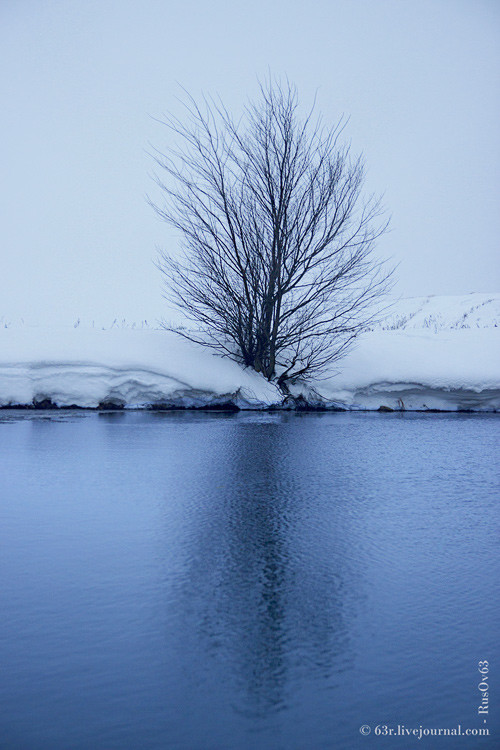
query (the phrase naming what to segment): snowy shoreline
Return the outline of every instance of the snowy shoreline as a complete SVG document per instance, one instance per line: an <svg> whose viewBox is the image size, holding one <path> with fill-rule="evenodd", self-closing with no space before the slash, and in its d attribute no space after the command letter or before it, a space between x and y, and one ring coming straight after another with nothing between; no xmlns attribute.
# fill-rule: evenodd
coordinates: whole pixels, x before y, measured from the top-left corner
<svg viewBox="0 0 500 750"><path fill-rule="evenodd" d="M114 328L12 326L0 328L0 408L167 409L243 410L310 409L320 410L443 411L500 412L500 295L471 294L460 297L415 298L398 302L391 314L379 327L362 335L351 352L323 378L290 388L294 399L285 400L276 386L257 374L167 331L150 329Z"/></svg>

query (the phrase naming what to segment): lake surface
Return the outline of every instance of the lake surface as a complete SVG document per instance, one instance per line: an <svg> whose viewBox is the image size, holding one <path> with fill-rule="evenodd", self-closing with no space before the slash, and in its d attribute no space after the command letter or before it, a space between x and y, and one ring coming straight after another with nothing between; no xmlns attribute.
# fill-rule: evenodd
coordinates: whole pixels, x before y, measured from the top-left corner
<svg viewBox="0 0 500 750"><path fill-rule="evenodd" d="M497 415L337 413L327 414L280 414L20 412L0 412L1 575L0 608L0 748L10 750L316 750L372 748L492 748L500 746L499 561L498 473L496 466L500 420ZM398 727L489 729L490 737L376 737L375 727ZM480 716L479 661L489 661L490 713ZM362 724L372 728L369 737L360 734Z"/></svg>

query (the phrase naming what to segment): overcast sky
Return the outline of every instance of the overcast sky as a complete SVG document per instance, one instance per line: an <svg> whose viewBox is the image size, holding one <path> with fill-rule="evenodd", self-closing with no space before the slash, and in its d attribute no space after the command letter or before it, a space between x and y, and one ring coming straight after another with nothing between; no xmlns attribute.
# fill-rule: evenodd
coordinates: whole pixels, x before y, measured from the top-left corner
<svg viewBox="0 0 500 750"><path fill-rule="evenodd" d="M106 322L116 318L154 321L165 313L159 274L153 264L157 246L173 249L174 236L146 204L145 194L160 198L151 178L152 163L147 154L149 141L161 149L169 135L153 118L178 109L179 82L197 97L202 92L219 95L234 113L256 94L258 77L286 75L297 85L303 106L310 105L316 92L318 108L331 123L343 114L351 117L345 132L355 152L363 151L368 169L367 190L382 194L392 218L391 232L379 241L379 252L400 264L396 294L406 296L500 291L499 243L500 147L499 134L500 4L494 0L255 0L251 3L217 0L0 0L0 65L2 72L2 156L0 317L42 322L71 322L78 317Z"/></svg>

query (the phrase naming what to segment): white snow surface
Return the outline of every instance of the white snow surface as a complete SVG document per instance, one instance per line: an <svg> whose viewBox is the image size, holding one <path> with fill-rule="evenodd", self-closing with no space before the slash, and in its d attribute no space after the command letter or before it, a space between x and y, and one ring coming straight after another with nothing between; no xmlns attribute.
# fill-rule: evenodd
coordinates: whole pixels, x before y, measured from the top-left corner
<svg viewBox="0 0 500 750"><path fill-rule="evenodd" d="M376 327L384 330L396 330L423 329L437 332L445 330L454 330L500 327L500 294L472 294L457 296L438 296L418 297L401 299L395 302L383 321Z"/></svg>
<svg viewBox="0 0 500 750"><path fill-rule="evenodd" d="M318 395L318 404L322 401L350 408L373 409L384 407L391 409L422 410L432 409L451 410L495 411L500 409L500 328L472 330L450 330L436 334L425 330L377 331L366 333L359 341L356 347L339 365L339 374L315 383L313 387Z"/></svg>
<svg viewBox="0 0 500 750"><path fill-rule="evenodd" d="M259 375L186 340L173 333L159 329L123 327L104 330L77 325L71 327L43 328L9 323L7 327L0 328L0 406L28 405L48 399L56 405L95 408L104 403L112 403L130 408L164 405L175 407L205 407L230 402L242 409L261 409L281 405L282 397L277 388ZM500 295L471 294L460 297L425 297L400 300L394 304L384 321L360 337L349 354L320 379L293 387L293 395L302 394L310 403L320 406L353 409L459 410L500 411Z"/></svg>
<svg viewBox="0 0 500 750"><path fill-rule="evenodd" d="M62 328L13 327L0 330L0 406L28 404L49 399L59 407L71 405L93 408L104 402L131 407L142 407L161 403L171 406L193 407L219 404L230 401L241 408L265 408L282 400L278 389L255 372L244 369L228 359L214 356L206 348L197 346L171 332L159 330Z"/></svg>

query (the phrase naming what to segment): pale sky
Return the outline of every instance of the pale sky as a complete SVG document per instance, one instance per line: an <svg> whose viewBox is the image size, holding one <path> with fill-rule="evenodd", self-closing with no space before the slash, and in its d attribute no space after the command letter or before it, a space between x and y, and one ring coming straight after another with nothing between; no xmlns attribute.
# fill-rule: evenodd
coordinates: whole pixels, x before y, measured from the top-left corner
<svg viewBox="0 0 500 750"><path fill-rule="evenodd" d="M363 151L368 169L367 191L381 194L392 218L391 232L379 240L379 253L400 263L395 293L402 296L500 291L499 237L500 153L500 4L494 0L259 0L253 2L140 0L0 0L0 51L2 114L1 158L3 167L1 214L0 319L70 323L79 318L107 323L115 318L154 322L169 313L161 296L161 278L153 263L157 247L175 248L175 237L146 204L146 194L161 199L151 177L154 165L147 153L150 142L160 149L168 144L169 132L152 119L169 111L178 112L179 83L197 97L203 92L218 96L237 114L268 72L294 81L305 109L317 94L318 109L331 124L344 115L351 117L345 132L355 153Z"/></svg>

